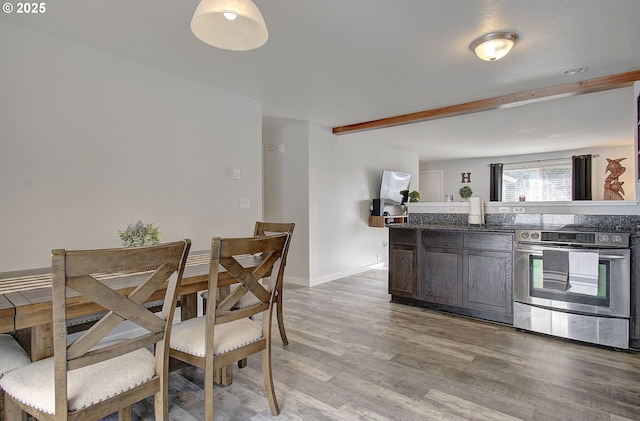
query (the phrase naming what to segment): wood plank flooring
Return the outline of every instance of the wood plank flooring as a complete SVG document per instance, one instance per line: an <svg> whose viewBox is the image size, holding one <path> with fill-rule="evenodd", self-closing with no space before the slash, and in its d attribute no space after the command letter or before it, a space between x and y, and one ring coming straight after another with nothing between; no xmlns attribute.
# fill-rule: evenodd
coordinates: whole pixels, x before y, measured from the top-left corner
<svg viewBox="0 0 640 421"><path fill-rule="evenodd" d="M274 325L273 365L276 393L281 409L279 417L272 417L264 393L259 355L249 358L248 366L242 369L234 368L234 381L230 387L217 387L215 399L216 420L243 420L380 421L384 420L457 421L467 420L580 421L617 421L640 420L640 354L613 350L519 331L514 328L388 302L386 269L370 271L311 288L284 285L284 317L290 344L284 348ZM170 374L170 419L184 421L203 420L202 370L187 367ZM134 406L134 420L153 420L152 401L146 400Z"/></svg>

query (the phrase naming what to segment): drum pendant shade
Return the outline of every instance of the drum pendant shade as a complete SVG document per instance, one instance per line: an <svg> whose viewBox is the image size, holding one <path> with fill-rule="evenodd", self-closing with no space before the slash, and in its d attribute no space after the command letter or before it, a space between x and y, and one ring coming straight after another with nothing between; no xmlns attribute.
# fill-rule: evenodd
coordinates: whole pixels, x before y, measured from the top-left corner
<svg viewBox="0 0 640 421"><path fill-rule="evenodd" d="M250 0L201 0L194 13L190 26L194 35L205 43L218 48L236 51L245 51L255 49L265 44L268 38L268 31L264 20L257 6Z"/></svg>

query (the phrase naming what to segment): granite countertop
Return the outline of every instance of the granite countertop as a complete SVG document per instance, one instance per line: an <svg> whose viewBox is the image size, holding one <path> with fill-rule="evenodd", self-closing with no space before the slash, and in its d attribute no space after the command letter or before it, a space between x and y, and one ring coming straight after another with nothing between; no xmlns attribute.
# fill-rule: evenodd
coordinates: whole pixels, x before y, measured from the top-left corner
<svg viewBox="0 0 640 421"><path fill-rule="evenodd" d="M514 233L517 228L513 226L487 225L465 224L454 224L432 223L407 223L403 224L388 224L388 228L405 229L436 230L461 231L491 232Z"/></svg>
<svg viewBox="0 0 640 421"><path fill-rule="evenodd" d="M541 226L519 225L488 225L484 224L482 225L458 223L459 224L450 224L438 222L428 223L418 223L388 224L387 227L397 229L441 230L446 231L488 232L509 233L513 233L517 230L524 229L551 230L559 230L564 227L556 226ZM605 227L602 226L593 228L594 231L605 232L623 232L628 233L632 236L636 237L640 237L640 231L636 228L614 227ZM566 225L563 229L567 230Z"/></svg>

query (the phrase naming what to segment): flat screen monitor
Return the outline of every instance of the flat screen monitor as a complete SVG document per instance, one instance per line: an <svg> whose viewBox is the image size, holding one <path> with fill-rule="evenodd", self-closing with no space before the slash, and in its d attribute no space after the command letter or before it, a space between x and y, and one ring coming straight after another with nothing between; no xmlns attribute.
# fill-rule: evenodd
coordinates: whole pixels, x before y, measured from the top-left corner
<svg viewBox="0 0 640 421"><path fill-rule="evenodd" d="M411 174L389 170L383 170L380 194L380 199L384 199L385 204L387 203L397 205L401 205L406 202L411 178Z"/></svg>

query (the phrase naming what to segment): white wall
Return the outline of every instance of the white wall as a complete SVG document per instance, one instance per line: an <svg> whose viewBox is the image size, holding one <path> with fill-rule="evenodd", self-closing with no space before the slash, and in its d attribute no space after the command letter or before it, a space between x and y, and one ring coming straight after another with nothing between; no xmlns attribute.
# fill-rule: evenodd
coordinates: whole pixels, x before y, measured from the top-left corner
<svg viewBox="0 0 640 421"><path fill-rule="evenodd" d="M413 175L412 189L418 189L418 155L372 140L359 140L333 135L328 128L305 122L279 130L268 131L264 138L265 146L274 145L275 152L265 152L265 198L283 196L279 205L265 199L265 216L269 215L281 220L293 220L296 224L285 280L305 285L315 285L367 270L387 261L387 247L382 244L388 240L388 229L368 227L369 208L372 199L379 197L382 169L389 169L407 172ZM278 144L285 144L286 154L278 154ZM289 268L295 264L295 271ZM306 200L307 204L298 203Z"/></svg>
<svg viewBox="0 0 640 421"><path fill-rule="evenodd" d="M159 225L161 242L191 237L194 250L208 249L211 235L229 236L251 234L254 222L262 217L262 179L261 104L257 102L73 43L0 20L0 54L2 58L2 76L0 80L0 239L0 271L49 266L51 248L86 248L119 246L117 231L138 219ZM239 197L250 197L251 208L239 209ZM242 180L232 180L232 168L241 168Z"/></svg>
<svg viewBox="0 0 640 421"><path fill-rule="evenodd" d="M625 200L636 200L635 191L635 160L632 144L619 146L576 150L550 153L489 158L445 161L424 163L420 164L420 171L443 170L443 194L454 194L456 202L460 200L459 189L465 185L470 186L476 196L480 196L484 201L489 201L489 182L490 172L487 164L494 163L506 163L535 160L541 160L553 158L569 158L573 155L592 154L600 154L593 161L593 200L598 201L603 200L605 173L607 162L606 158L614 159L626 157L621 163L626 169L625 173L619 179L624 182ZM465 184L461 182L461 173L471 172L471 183Z"/></svg>
<svg viewBox="0 0 640 421"><path fill-rule="evenodd" d="M412 174L411 190L417 190L419 181L418 158L417 154L372 140L356 140L346 136L334 136L328 128L310 124L310 261L310 277L312 285L332 280L365 270L376 264L387 260L387 248L382 244L388 240L388 229L368 227L369 210L372 199L379 197L383 169L397 170Z"/></svg>
<svg viewBox="0 0 640 421"><path fill-rule="evenodd" d="M274 222L295 222L295 226L289 251L285 276L287 281L304 285L308 284L309 272L309 123L299 123L293 125L264 131L263 135L264 189L264 220Z"/></svg>

